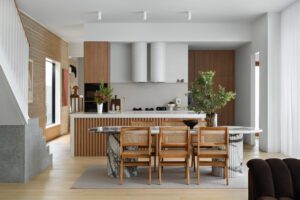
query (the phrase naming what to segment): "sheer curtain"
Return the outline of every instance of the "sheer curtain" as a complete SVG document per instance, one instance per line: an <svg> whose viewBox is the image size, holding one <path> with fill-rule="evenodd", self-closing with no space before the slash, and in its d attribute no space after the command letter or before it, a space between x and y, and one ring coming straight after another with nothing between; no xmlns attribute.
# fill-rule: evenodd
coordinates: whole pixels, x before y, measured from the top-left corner
<svg viewBox="0 0 300 200"><path fill-rule="evenodd" d="M281 63L282 61L281 80L282 91L281 98L281 149L282 153L295 157L300 157L300 2L297 2L285 10L282 14L281 29L282 54Z"/></svg>

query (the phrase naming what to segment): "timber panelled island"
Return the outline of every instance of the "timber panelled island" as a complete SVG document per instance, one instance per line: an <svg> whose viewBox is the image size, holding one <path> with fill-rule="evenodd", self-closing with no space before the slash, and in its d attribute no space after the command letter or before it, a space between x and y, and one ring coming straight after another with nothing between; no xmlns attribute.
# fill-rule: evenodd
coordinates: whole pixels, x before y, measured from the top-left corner
<svg viewBox="0 0 300 200"><path fill-rule="evenodd" d="M75 113L71 114L71 128L70 126L71 134L71 152L73 156L106 156L107 146L107 139L105 134L92 134L88 129L96 127L109 126L130 126L132 121L154 121L156 126L160 126L162 122L167 120L182 119L193 119L204 120L206 116L205 114L198 114L191 111L134 111L132 112L125 112L113 114L109 113L98 114L96 113Z"/></svg>

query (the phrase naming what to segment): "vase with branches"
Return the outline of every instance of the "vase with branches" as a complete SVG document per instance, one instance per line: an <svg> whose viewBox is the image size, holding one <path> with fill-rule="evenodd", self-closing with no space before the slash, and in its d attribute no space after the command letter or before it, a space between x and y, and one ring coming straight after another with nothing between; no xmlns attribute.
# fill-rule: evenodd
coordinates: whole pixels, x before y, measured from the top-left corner
<svg viewBox="0 0 300 200"><path fill-rule="evenodd" d="M99 87L99 91L98 89L95 93L95 101L97 105L97 110L99 114L101 114L103 110L103 103L105 103L111 100L112 96L113 89L109 86L104 86L106 85L102 82L100 82Z"/></svg>
<svg viewBox="0 0 300 200"><path fill-rule="evenodd" d="M235 99L236 94L234 92L230 91L226 91L225 88L220 85L218 86L217 90L214 90L214 84L213 80L215 75L215 71L209 71L205 72L200 72L198 77L194 83L192 84L191 91L191 104L189 108L194 111L197 112L202 112L206 113L206 117L207 125L210 126L216 126L216 124L212 123L212 119L215 115L216 111L224 107L229 102L234 99Z"/></svg>

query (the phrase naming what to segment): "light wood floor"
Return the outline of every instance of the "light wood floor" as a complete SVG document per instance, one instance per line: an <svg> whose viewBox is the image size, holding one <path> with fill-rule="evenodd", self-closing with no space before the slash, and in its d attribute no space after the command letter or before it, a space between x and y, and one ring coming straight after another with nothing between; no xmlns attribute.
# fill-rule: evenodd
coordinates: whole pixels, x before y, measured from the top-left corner
<svg viewBox="0 0 300 200"><path fill-rule="evenodd" d="M141 190L137 189L91 189L87 190L71 189L70 188L74 181L82 174L86 167L92 164L106 164L106 158L74 158L70 156L69 139L70 139L69 135L60 138L50 143L50 148L53 155L53 167L45 171L26 184L0 184L0 200L20 199L25 200L68 200L66 199L75 200L112 200L116 199L127 200L146 200L150 199L161 200L198 200L202 199L209 200L217 199L228 200L236 200L247 199L247 189L145 189ZM283 158L284 156L280 154L269 154L259 152L257 147L253 147L245 146L245 161L251 158L263 158L278 157Z"/></svg>

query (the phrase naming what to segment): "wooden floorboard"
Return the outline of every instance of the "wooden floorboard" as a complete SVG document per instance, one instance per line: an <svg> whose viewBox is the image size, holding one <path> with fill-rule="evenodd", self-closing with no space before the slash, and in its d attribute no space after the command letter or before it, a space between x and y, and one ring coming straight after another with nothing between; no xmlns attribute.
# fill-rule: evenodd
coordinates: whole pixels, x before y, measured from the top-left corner
<svg viewBox="0 0 300 200"><path fill-rule="evenodd" d="M89 165L97 164L102 165L106 165L106 159L97 157L78 157L74 158L70 156L69 135L59 138L49 143L51 151L53 154L53 167L47 170L35 177L26 184L0 184L0 200L8 200L12 199L17 200L21 199L24 200L65 200L69 199L76 200L113 200L117 199L124 200L147 200L151 199L160 200L199 200L203 199L208 200L220 199L225 200L238 200L247 199L247 189L141 189L83 189L69 189L74 182L84 171ZM246 161L251 158L265 158L276 157L283 158L283 154L271 154L259 152L257 147L252 148L248 146L249 147L245 147L245 159Z"/></svg>

